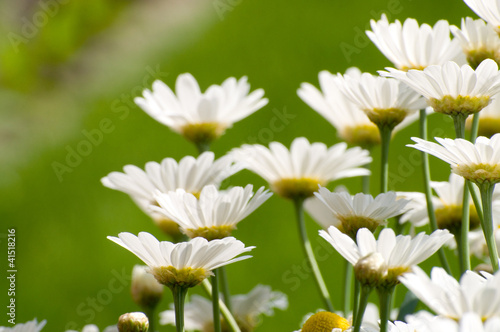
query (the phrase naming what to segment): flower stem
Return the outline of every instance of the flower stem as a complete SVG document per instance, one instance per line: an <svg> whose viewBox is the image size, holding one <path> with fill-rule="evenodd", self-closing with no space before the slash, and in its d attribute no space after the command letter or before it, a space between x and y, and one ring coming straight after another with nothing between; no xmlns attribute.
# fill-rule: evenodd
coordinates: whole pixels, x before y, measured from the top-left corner
<svg viewBox="0 0 500 332"><path fill-rule="evenodd" d="M476 139L478 134L479 120L479 113L475 113L473 116L473 120L471 128L471 136L470 140L473 144L474 143Z"/></svg>
<svg viewBox="0 0 500 332"><path fill-rule="evenodd" d="M381 137L381 174L380 178L381 180L380 189L380 193L386 193L388 190L388 181L389 159L389 153L391 137L392 132L392 128L388 126L379 126L379 129Z"/></svg>
<svg viewBox="0 0 500 332"><path fill-rule="evenodd" d="M201 155L203 152L210 151L210 143L195 143L197 149L199 154Z"/></svg>
<svg viewBox="0 0 500 332"><path fill-rule="evenodd" d="M155 316L154 314L155 308L154 306L151 306L147 307L143 307L144 311L144 313L147 317L149 322L149 327L148 331L153 332L155 332Z"/></svg>
<svg viewBox="0 0 500 332"><path fill-rule="evenodd" d="M214 332L221 332L220 308L219 303L219 273L218 269L214 269L216 270L213 270L214 275L211 277L212 287L212 298L213 314L213 318Z"/></svg>
<svg viewBox="0 0 500 332"><path fill-rule="evenodd" d="M380 289L379 288L378 293L380 304L380 332L387 332L388 321L390 320L391 305L392 299L392 294L394 290L394 287L393 287L389 289Z"/></svg>
<svg viewBox="0 0 500 332"><path fill-rule="evenodd" d="M354 279L354 290L353 307L352 311L353 317L353 322L354 324L357 314L359 305L360 289L360 283L355 277Z"/></svg>
<svg viewBox="0 0 500 332"><path fill-rule="evenodd" d="M224 301L229 311L232 312L231 303L231 299L228 281L226 270L224 265L218 269L220 273L220 279L221 285Z"/></svg>
<svg viewBox="0 0 500 332"><path fill-rule="evenodd" d="M315 278L316 283L321 296L328 311L333 312L333 307L331 301L330 295L326 286L313 252L312 247L308 238L306 229L305 224L303 206L304 198L296 198L294 202L295 209L299 232L303 248L308 264L312 271Z"/></svg>
<svg viewBox="0 0 500 332"><path fill-rule="evenodd" d="M368 299L370 294L372 290L372 287L366 286L361 286L361 290L359 306L357 312L354 323L354 332L359 332L360 330L362 321L366 307L368 303Z"/></svg>
<svg viewBox="0 0 500 332"><path fill-rule="evenodd" d="M370 192L370 175L365 175L367 176L362 176L362 192L365 194L369 194ZM369 170L370 170L370 164L367 164L363 166L365 168Z"/></svg>
<svg viewBox="0 0 500 332"><path fill-rule="evenodd" d="M347 261L345 261L344 287L344 316L347 317L349 316L351 305L352 286L353 274L353 268L351 264Z"/></svg>
<svg viewBox="0 0 500 332"><path fill-rule="evenodd" d="M438 229L433 202L432 201L432 190L430 184L430 172L429 157L427 153L421 152L422 163L423 167L424 185L424 189L430 226L431 226L431 231L433 232ZM426 110L422 109L420 112L420 134L421 138L427 140L427 131ZM451 274L451 270L447 261L445 253L443 248L438 249L438 255L441 262L442 267L446 270L448 274Z"/></svg>
<svg viewBox="0 0 500 332"><path fill-rule="evenodd" d="M188 288L180 286L173 286L171 289L173 294L174 302L175 313L176 331L179 332L184 332L184 305L185 299L188 289Z"/></svg>
<svg viewBox="0 0 500 332"><path fill-rule="evenodd" d="M461 275L466 271L471 269L470 257L469 244L469 240L468 235L470 227L470 219L469 188L467 184L465 179L463 195L462 216L461 228L459 233L456 239L458 243L459 251L460 267Z"/></svg>
<svg viewBox="0 0 500 332"><path fill-rule="evenodd" d="M236 321L222 300L219 300L219 302L220 310L225 320L228 324L232 332L241 332L241 330L238 325ZM209 297L212 297L212 287L210 283L206 278L201 284L205 291Z"/></svg>
<svg viewBox="0 0 500 332"><path fill-rule="evenodd" d="M487 244L492 266L494 272L498 271L499 267L497 246L496 243L493 228L492 201L492 198L495 185L485 182L480 187L483 209L483 221L482 226L484 234Z"/></svg>
<svg viewBox="0 0 500 332"><path fill-rule="evenodd" d="M462 114L459 114L452 116L454 123L456 138L466 139L465 138L465 124L467 116L467 115Z"/></svg>

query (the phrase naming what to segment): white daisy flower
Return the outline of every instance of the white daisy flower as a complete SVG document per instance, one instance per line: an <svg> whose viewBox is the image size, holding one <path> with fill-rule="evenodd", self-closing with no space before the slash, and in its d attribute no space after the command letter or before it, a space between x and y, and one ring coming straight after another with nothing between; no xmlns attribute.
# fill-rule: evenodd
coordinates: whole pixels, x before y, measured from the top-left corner
<svg viewBox="0 0 500 332"><path fill-rule="evenodd" d="M264 92L261 88L249 94L250 86L247 82L247 76L237 80L233 77L227 79L220 85L212 85L206 91L202 93L196 79L189 73L179 75L176 82L175 93L164 83L158 80L153 83L152 91L145 89L142 97L137 97L133 101L154 119L181 134L188 140L196 144L208 144L223 134L226 129L231 127L234 123L250 115L267 104L268 100L263 98Z"/></svg>
<svg viewBox="0 0 500 332"><path fill-rule="evenodd" d="M431 278L429 278L425 272L416 266L411 273L407 273L400 277L400 281L434 312L438 315L458 320L467 312L474 312L484 319L500 316L500 274L498 273L491 278L487 279L472 271L466 271L462 276L459 283L454 277L447 274L445 270L439 267L434 267L431 272Z"/></svg>
<svg viewBox="0 0 500 332"><path fill-rule="evenodd" d="M99 327L93 324L87 324L89 325L85 325L82 329L81 332L100 332ZM119 332L118 327L115 325L111 325L113 326L109 326L102 331L103 332ZM80 331L72 330L68 330L65 332L78 332Z"/></svg>
<svg viewBox="0 0 500 332"><path fill-rule="evenodd" d="M193 287L200 283L207 277L213 274L211 271L219 267L252 257L250 256L245 256L235 257L256 247L245 247L242 242L232 237L227 237L223 239L219 240L208 241L204 238L198 237L189 241L176 244L166 241L159 241L152 235L146 232L142 232L137 236L126 232L122 232L116 237L108 236L107 238L133 253L145 263L149 268L149 272L161 283L169 287L179 286L184 287Z"/></svg>
<svg viewBox="0 0 500 332"><path fill-rule="evenodd" d="M395 322L388 321L388 332L411 332L420 331L412 324L400 321L393 321Z"/></svg>
<svg viewBox="0 0 500 332"><path fill-rule="evenodd" d="M467 312L457 321L450 318L430 315L426 317L422 315L411 315L406 317L416 329L414 330L410 330L410 332L418 331L419 332L440 332L444 331L449 332L493 332L500 331L500 317L494 317L483 322L483 319L477 314L473 312ZM391 329L390 332L394 332Z"/></svg>
<svg viewBox="0 0 500 332"><path fill-rule="evenodd" d="M328 206L326 205L315 196L312 196L304 201L304 209L322 228L326 230L329 226L334 226L338 228L340 225L339 220L333 217L332 212ZM335 187L334 192L344 192L349 193L346 187L342 185L338 185L340 186Z"/></svg>
<svg viewBox="0 0 500 332"><path fill-rule="evenodd" d="M367 35L383 54L400 70L416 69L420 70L425 68L430 65L437 65L449 60L457 60L463 57L458 42L450 40L449 23L445 20L440 20L432 27L427 24L422 24L420 27L416 20L411 18L406 19L402 25L398 19L393 23L389 23L387 17L384 13L379 21L370 20L372 31L366 31Z"/></svg>
<svg viewBox="0 0 500 332"><path fill-rule="evenodd" d="M368 148L380 144L380 135L377 127L368 117L357 104L354 103L342 93L342 80L336 75L334 75L327 71L323 71L319 73L319 80L321 91L309 83L302 83L300 88L297 92L300 98L332 124L336 128L338 137L350 144ZM395 132L404 128L416 120L418 115L416 113L405 118L400 124L395 127ZM350 76L356 79L361 78L361 71L355 67L350 67L343 76Z"/></svg>
<svg viewBox="0 0 500 332"><path fill-rule="evenodd" d="M338 314L326 311L319 311L314 314L310 315L307 319L303 324L301 329L293 332L311 332L322 331L341 332L352 332L354 329L351 322ZM373 326L370 324L365 325L363 320L363 324L361 327L360 332L377 332L379 331L378 327Z"/></svg>
<svg viewBox="0 0 500 332"><path fill-rule="evenodd" d="M430 185L438 195L432 197L433 204L439 230L440 229L447 229L451 232L461 225L464 186L465 182L463 178L457 174L451 173L448 181L431 181ZM413 209L403 215L400 219L400 223L411 222L413 226L419 227L428 224L429 221L425 195L421 193L408 193L413 198L414 205L409 207ZM470 199L470 226L472 229L478 226L480 222L474 205ZM406 193L398 193L398 195L405 195Z"/></svg>
<svg viewBox="0 0 500 332"><path fill-rule="evenodd" d="M380 194L375 198L371 195L360 193L353 196L345 192L330 192L326 187L320 187L319 192L314 194L323 204L329 208L332 213L331 219L335 219L335 224L339 225L337 228L354 239L359 229L366 228L373 232L379 225L384 224L386 219L399 215L405 212L405 207L409 201L404 199L398 199L396 193L392 192L384 193Z"/></svg>
<svg viewBox="0 0 500 332"><path fill-rule="evenodd" d="M4 327L0 326L0 332L37 332L41 331L46 324L46 320L44 320L39 323L36 318L31 321L29 321L25 323L17 323L12 327Z"/></svg>
<svg viewBox="0 0 500 332"><path fill-rule="evenodd" d="M337 75L341 82L340 86L344 94L356 105L366 113L369 119L379 127L387 127L392 129L403 121L408 115L412 114L426 106L424 100L421 96L404 84L391 78L376 76L369 73L363 73L358 79L348 75L344 76L340 74Z"/></svg>
<svg viewBox="0 0 500 332"><path fill-rule="evenodd" d="M465 3L480 17L489 23L495 28L497 32L500 32L500 3L495 0L464 0Z"/></svg>
<svg viewBox="0 0 500 332"><path fill-rule="evenodd" d="M199 236L211 240L230 236L231 232L236 229L236 225L254 211L272 195L262 186L254 195L252 184L245 187L234 187L226 191L220 192L212 185L208 185L203 188L198 199L192 194L188 193L181 188L174 192L162 193L156 193L155 198L159 206L150 206L154 211L178 223L182 231L191 238Z"/></svg>
<svg viewBox="0 0 500 332"><path fill-rule="evenodd" d="M318 185L325 185L329 182L338 179L357 176L369 175L371 171L360 167L373 161L368 151L357 147L348 149L346 143L340 143L328 148L324 143L310 143L304 136L293 140L289 151L282 143L272 141L269 145L269 149L261 145L246 145L232 150L231 154L237 162L241 162L242 166L256 173L268 181L273 191L286 198L304 198L311 197L318 189Z"/></svg>
<svg viewBox="0 0 500 332"><path fill-rule="evenodd" d="M158 225L166 233L174 236L179 234L178 225L162 215L152 211L149 207L152 204L157 204L154 195L156 191L167 192L182 189L195 195L199 194L206 185L212 184L218 187L221 182L241 169L230 156L224 156L216 160L213 152L204 152L197 158L186 156L178 162L171 158L164 158L161 163L153 162L148 162L143 170L133 165L123 166L124 173L118 172L113 172L101 179L102 184L109 188L127 193L141 209L147 213Z"/></svg>
<svg viewBox="0 0 500 332"><path fill-rule="evenodd" d="M278 291L274 291L268 286L258 285L247 294L244 294L231 296L232 309L232 313L242 331L253 331L260 322L260 315L272 316L274 313L274 309L286 310L288 303L286 295ZM213 331L213 316L212 301L197 295L193 295L190 302L185 304L185 329L189 331L194 330L205 332ZM160 312L160 324L165 325L175 325L175 313L173 309Z"/></svg>
<svg viewBox="0 0 500 332"><path fill-rule="evenodd" d="M490 59L485 59L475 70L469 65L463 65L460 67L457 63L450 61L442 65L429 66L423 70L410 70L407 72L396 70L392 68L386 68L389 72L380 72L383 75L394 77L405 83L427 99L429 105L433 107L436 112L452 115L468 115L479 112L490 103L490 99L500 91L500 74L496 62Z"/></svg>
<svg viewBox="0 0 500 332"><path fill-rule="evenodd" d="M134 302L142 308L155 308L158 303L161 299L163 294L164 287L156 280L152 274L148 273L148 267L143 265L135 265L132 271L131 290L132 300L133 298Z"/></svg>
<svg viewBox="0 0 500 332"><path fill-rule="evenodd" d="M469 17L465 18L462 18L461 29L455 26L450 26L451 31L460 43L463 51L467 58L468 63L475 68L484 60L489 58L499 62L500 58L500 38L494 29L494 27L480 19L476 20Z"/></svg>
<svg viewBox="0 0 500 332"><path fill-rule="evenodd" d="M493 97L489 105L482 109L479 115L479 120L478 135L481 136L490 137L495 134L500 133L500 94ZM472 126L472 118L468 118L466 124L469 130Z"/></svg>
<svg viewBox="0 0 500 332"><path fill-rule="evenodd" d="M412 138L417 144L407 146L412 147L435 156L450 164L453 172L479 185L483 183L495 183L500 182L500 134L496 134L490 139L482 136L478 137L475 144L463 139L434 138L440 144L438 144L414 137Z"/></svg>
<svg viewBox="0 0 500 332"><path fill-rule="evenodd" d="M380 233L377 241L372 232L365 228L359 230L356 237L356 242L350 237L334 227L329 227L328 232L320 230L320 235L326 240L348 261L355 267L355 273L358 280L373 287L390 287L397 284L399 276L411 270L411 268L425 260L433 254L447 241L454 236L446 230L436 230L430 235L420 233L414 237L402 235L396 236L393 230L385 227Z"/></svg>

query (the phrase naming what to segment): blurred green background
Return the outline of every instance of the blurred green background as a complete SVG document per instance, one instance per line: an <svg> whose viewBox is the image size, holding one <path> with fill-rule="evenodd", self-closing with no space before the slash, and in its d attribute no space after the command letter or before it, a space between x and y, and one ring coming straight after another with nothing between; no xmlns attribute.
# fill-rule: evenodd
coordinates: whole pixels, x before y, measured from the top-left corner
<svg viewBox="0 0 500 332"><path fill-rule="evenodd" d="M124 194L102 187L100 178L129 164L143 166L148 161L196 154L195 148L167 128L156 122L134 105L133 98L159 78L171 86L180 73L190 72L197 78L203 90L231 76L248 76L253 89L263 88L271 102L255 114L234 125L212 148L218 157L242 143L280 141L287 145L298 135L330 145L338 141L332 127L297 97L296 91L302 81L318 85L318 71L344 72L349 65L373 72L390 65L363 33L372 18L378 19L384 11L391 20L412 17L431 24L443 18L458 25L462 16L475 16L460 0L365 0L351 1L329 0L298 1L294 0L150 0L144 1L122 0L21 0L1 2L0 30L3 37L0 43L0 211L1 271L0 294L2 312L8 303L6 277L6 234L8 228L17 228L17 323L35 318L48 320L44 331L62 331L92 323L102 328L114 323L120 314L140 309L130 299L128 277L137 258L105 238L123 231L135 233L145 230L165 239L150 220ZM292 331L298 329L302 316L321 307L312 278L293 271L303 262L291 203L274 196L239 226L234 235L247 244L257 246L251 259L228 267L232 294L246 293L259 282L289 294L290 309L265 320L259 331ZM418 153L404 147L418 131L414 125L398 134L391 151L391 190L421 190ZM320 264L337 307L341 305L343 262L331 248ZM232 177L230 185L266 185L258 176L245 171ZM285 111L293 116L281 132L265 130L276 113ZM451 123L439 115L433 115L431 129L452 136ZM450 168L433 159L433 180L447 180ZM316 235L318 228L309 218L308 225L314 247L328 246ZM88 135L99 130L102 121L111 123L109 130L89 145ZM378 149L374 149L373 188L378 189ZM353 193L360 190L360 179L338 182L346 184ZM161 305L164 310L172 300L167 290ZM85 155L74 155L84 144L88 149ZM6 325L6 315L1 313L0 325ZM69 167L55 172L62 164Z"/></svg>

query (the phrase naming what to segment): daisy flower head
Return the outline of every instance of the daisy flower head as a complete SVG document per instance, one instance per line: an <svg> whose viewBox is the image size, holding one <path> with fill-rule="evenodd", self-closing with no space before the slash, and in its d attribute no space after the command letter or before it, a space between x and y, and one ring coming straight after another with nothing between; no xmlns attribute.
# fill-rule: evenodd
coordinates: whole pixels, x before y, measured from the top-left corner
<svg viewBox="0 0 500 332"><path fill-rule="evenodd" d="M337 134L341 139L349 144L362 147L367 149L379 144L381 140L378 128L368 117L359 105L351 101L342 91L343 80L327 71L322 71L319 75L320 90L308 83L302 83L297 92L300 98L312 108L330 122L337 129ZM402 129L415 121L418 115L416 113L406 117L403 121L394 128L395 132ZM343 76L349 76L355 79L359 79L362 73L357 67L352 67L347 70Z"/></svg>
<svg viewBox="0 0 500 332"><path fill-rule="evenodd" d="M176 192L158 193L154 197L160 206L150 206L154 211L179 224L183 233L192 238L200 236L210 240L223 238L229 236L239 222L245 218L254 211L269 198L272 194L262 187L255 193L253 193L253 185L248 185L245 187L234 187L226 191L218 191L216 187L212 185L208 185L203 188L198 198L180 188Z"/></svg>
<svg viewBox="0 0 500 332"><path fill-rule="evenodd" d="M500 33L500 3L495 0L464 0L465 3L480 17L493 26L498 33Z"/></svg>
<svg viewBox="0 0 500 332"><path fill-rule="evenodd" d="M475 20L469 17L463 19L462 17L461 28L454 26L450 26L451 31L460 43L464 54L466 55L467 61L474 69L484 60L489 58L494 60L498 63L500 60L500 38L492 26L481 19Z"/></svg>
<svg viewBox="0 0 500 332"><path fill-rule="evenodd" d="M25 323L17 323L12 327L4 327L0 326L0 332L37 332L41 331L46 324L46 320L44 320L40 322L38 322L36 318L31 321L29 321Z"/></svg>
<svg viewBox="0 0 500 332"><path fill-rule="evenodd" d="M456 230L460 230L462 219L462 212L464 185L465 183L463 178L455 173L451 173L448 181L432 181L430 184L438 196L432 197L437 223L438 229L448 229L452 234ZM414 201L417 201L416 205L412 206L412 210L406 213L401 217L400 222L403 223L409 221L416 227L422 226L429 223L425 195L421 193L409 193L414 195ZM473 229L478 226L480 222L474 204L470 200L470 228ZM402 195L407 193L398 193Z"/></svg>
<svg viewBox="0 0 500 332"><path fill-rule="evenodd" d="M232 237L227 237L223 239L210 241L200 237L195 238L189 241L176 244L166 241L159 241L152 235L146 232L142 232L137 236L130 233L123 232L116 237L108 236L108 239L114 242L133 253L145 263L149 268L149 272L162 284L167 286L172 289L174 287L181 287L186 288L193 287L200 283L207 277L213 274L211 271L219 267L249 258L252 256L245 256L235 257L256 247L247 247L240 241Z"/></svg>
<svg viewBox="0 0 500 332"><path fill-rule="evenodd" d="M404 84L391 78L376 76L369 73L363 73L357 78L347 75L344 76L340 74L337 75L341 82L340 87L347 98L365 112L369 119L379 127L386 127L392 129L399 124L409 115L414 113L420 109L425 108L425 100L417 93Z"/></svg>
<svg viewBox="0 0 500 332"><path fill-rule="evenodd" d="M458 320L467 312L473 312L477 314L484 320L493 317L500 317L500 311L500 274L498 273L487 279L472 271L466 271L458 281L453 277L447 274L445 270L439 267L433 267L430 279L425 272L416 266L411 273L407 273L400 277L400 281L436 314L453 319Z"/></svg>
<svg viewBox="0 0 500 332"><path fill-rule="evenodd" d="M328 231L320 230L320 235L332 245L336 251L354 266L356 278L363 284L373 287L390 288L399 283L398 277L407 272L414 266L425 260L433 254L447 241L454 236L446 230L436 230L430 235L421 232L413 238L407 235L400 235L396 236L393 230L385 227L380 233L377 241L372 232L365 228L359 230L356 237L356 242L350 237L334 227L330 227Z"/></svg>
<svg viewBox="0 0 500 332"><path fill-rule="evenodd" d="M435 156L450 164L451 168L453 172L478 185L487 184L494 184L500 181L500 134L496 134L490 139L483 136L478 137L475 144L463 139L434 138L439 144L427 141L414 137L411 139L418 144L406 145L412 147Z"/></svg>
<svg viewBox="0 0 500 332"><path fill-rule="evenodd" d="M500 317L495 317L485 320L476 313L472 312L467 312L458 320L456 320L446 317L427 315L422 315L423 312L420 312L415 315L409 315L406 319L410 321L417 329L414 331L431 332L440 332L444 331L449 332L493 332L500 331ZM412 332L415 330L409 330Z"/></svg>
<svg viewBox="0 0 500 332"><path fill-rule="evenodd" d="M495 134L500 133L500 94L493 97L489 105L482 109L479 115L478 136L485 136L491 138ZM472 126L472 119L468 117L466 125L469 130L470 130Z"/></svg>
<svg viewBox="0 0 500 332"><path fill-rule="evenodd" d="M378 129L376 126L359 107L344 95L341 88L342 80L327 71L322 71L319 74L320 91L310 83L302 83L297 93L302 100L332 124L336 128L338 137L349 144L369 148L374 146L380 144L380 137ZM344 76L361 77L361 71L357 68L353 67L347 70Z"/></svg>
<svg viewBox="0 0 500 332"><path fill-rule="evenodd" d="M318 311L307 318L301 329L294 332L321 332L325 331L332 332L351 332L355 329L351 324L351 322L338 314L326 311ZM378 326L377 328L369 324L365 326L364 322L360 329L361 332L379 332Z"/></svg>
<svg viewBox="0 0 500 332"><path fill-rule="evenodd" d="M87 324L89 325L85 325L82 329L81 332L98 332L100 331L97 325L91 324ZM102 331L103 332L119 332L117 325L111 325L113 326L109 326ZM80 331L72 330L68 330L65 332L78 332Z"/></svg>
<svg viewBox="0 0 500 332"><path fill-rule="evenodd" d="M146 89L143 93L143 97L134 98L135 103L153 118L176 132L181 134L188 140L198 145L207 145L220 136L236 122L248 116L264 106L268 103L268 99L263 98L264 92L261 88L250 93L250 85L247 81L247 76L238 80L233 77L228 78L220 85L211 85L205 92L201 92L198 82L190 73L178 75L175 86L175 93L164 83L158 80L153 83L152 90Z"/></svg>
<svg viewBox="0 0 500 332"><path fill-rule="evenodd" d="M253 331L260 322L259 319L262 314L269 316L274 315L274 309L284 310L288 307L288 303L286 295L280 292L274 291L268 286L258 285L247 294L240 294L231 296L232 313L241 330L250 332ZM185 305L185 327L187 331L196 330L207 332L213 331L213 315L212 302L205 298L197 295L193 295L190 302ZM175 325L175 311L172 309L160 312L160 324L165 325ZM223 319L223 331L225 331L224 327L225 323Z"/></svg>
<svg viewBox="0 0 500 332"><path fill-rule="evenodd" d="M358 176L369 175L370 171L362 167L372 161L368 151L357 147L347 149L347 143L338 143L329 148L323 143L310 143L304 136L293 140L289 151L282 143L272 141L267 148L261 145L246 145L232 150L231 154L237 162L247 169L258 174L268 182L272 190L283 197L291 199L303 199L313 196L314 192L318 190L318 185L325 185L331 181L343 178Z"/></svg>
<svg viewBox="0 0 500 332"><path fill-rule="evenodd" d="M389 72L381 72L381 74L390 77L394 77L403 82L427 99L428 104L437 112L453 116L467 116L479 112L490 103L492 97L500 91L500 76L497 63L490 59L486 59L474 70L471 66L466 64L461 66L451 60L441 65L436 65L430 66L422 70L410 70L407 72L396 70L392 68L386 68Z"/></svg>
<svg viewBox="0 0 500 332"><path fill-rule="evenodd" d="M165 233L176 236L180 234L176 223L149 209L149 205L158 205L154 196L156 191L167 192L182 189L197 196L205 186L211 184L218 187L224 180L241 169L230 156L224 156L216 160L213 152L204 152L198 157L186 156L178 162L172 158L164 158L161 163L153 162L148 162L143 170L133 165L127 165L123 167L124 172L113 172L101 179L103 185L112 189L121 191L129 195L143 211L147 213Z"/></svg>
<svg viewBox="0 0 500 332"><path fill-rule="evenodd" d="M450 38L449 25L448 21L444 20L440 20L432 27L427 24L419 25L415 19L409 18L402 24L398 19L393 23L389 23L387 17L384 13L379 21L371 20L371 25L372 31L366 31L366 33L371 40L377 47L398 69L403 70L415 69L420 70L425 68L430 65L437 65L449 60L457 60L463 57L458 43Z"/></svg>
<svg viewBox="0 0 500 332"><path fill-rule="evenodd" d="M359 193L353 196L345 192L330 192L326 187L320 187L319 192L314 194L323 204L329 208L332 214L332 218L336 220L339 230L353 238L355 238L359 229L366 228L372 232L387 219L401 214L405 212L405 207L409 201L404 199L398 199L396 193L392 192L379 194L376 198L367 194Z"/></svg>

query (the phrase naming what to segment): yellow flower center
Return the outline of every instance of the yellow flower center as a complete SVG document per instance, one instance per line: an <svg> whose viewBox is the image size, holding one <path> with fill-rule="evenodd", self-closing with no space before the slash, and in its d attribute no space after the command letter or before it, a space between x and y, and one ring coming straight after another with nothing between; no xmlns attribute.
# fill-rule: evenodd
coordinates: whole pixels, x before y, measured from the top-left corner
<svg viewBox="0 0 500 332"><path fill-rule="evenodd" d="M477 96L479 97L461 96L454 97L447 95L440 99L431 98L429 102L436 112L438 112L452 116L461 115L468 115L476 113L480 111L490 103L490 96Z"/></svg>
<svg viewBox="0 0 500 332"><path fill-rule="evenodd" d="M367 115L369 119L379 127L388 127L392 129L397 125L402 122L409 112L406 109L394 108L383 109L376 108L372 109L365 109L364 111Z"/></svg>
<svg viewBox="0 0 500 332"><path fill-rule="evenodd" d="M463 165L459 165L453 168L454 172L459 175L479 185L488 182L492 184L500 182L500 164L486 164L480 163L482 164Z"/></svg>
<svg viewBox="0 0 500 332"><path fill-rule="evenodd" d="M206 122L204 123L191 123L186 125L181 128L181 132L184 137L188 140L196 144L209 144L223 134L227 127L221 123L215 122Z"/></svg>
<svg viewBox="0 0 500 332"><path fill-rule="evenodd" d="M372 124L367 124L363 125L348 127L344 128L339 134L340 138L347 142L349 144L366 148L370 148L381 143L379 142L381 141L379 131L376 125Z"/></svg>
<svg viewBox="0 0 500 332"><path fill-rule="evenodd" d="M337 217L340 220L342 228L342 232L354 239L356 238L357 231L362 228L368 228L373 233L379 225L383 223L383 220L379 220L363 216L349 215L343 216L338 214Z"/></svg>
<svg viewBox="0 0 500 332"><path fill-rule="evenodd" d="M455 233L461 229L462 219L462 205L446 205L436 209L435 212L437 223L438 229L446 229L455 234ZM473 229L479 226L480 221L476 211L475 207L472 203L470 206L470 229Z"/></svg>
<svg viewBox="0 0 500 332"><path fill-rule="evenodd" d="M177 269L172 266L160 266L158 267L151 268L151 272L156 279L162 284L170 288L174 286L189 287L193 287L199 284L206 278L212 274L211 271L208 271L202 268L194 268L188 267Z"/></svg>
<svg viewBox="0 0 500 332"><path fill-rule="evenodd" d="M472 68L476 69L477 67L483 60L488 59L492 59L498 63L499 63L500 59L500 52L494 48L490 48L482 47L483 48L466 50L465 52L467 61Z"/></svg>
<svg viewBox="0 0 500 332"><path fill-rule="evenodd" d="M233 225L226 225L224 226L218 226L204 227L196 229L186 229L184 230L187 236L191 238L199 237L203 237L209 241L216 239L221 239L230 236L232 232L236 227Z"/></svg>
<svg viewBox="0 0 500 332"><path fill-rule="evenodd" d="M412 70L423 70L427 67L416 65L414 66L403 66L399 68L399 70L407 72L407 71Z"/></svg>
<svg viewBox="0 0 500 332"><path fill-rule="evenodd" d="M318 191L320 185L324 186L325 182L315 178L309 178L306 177L302 178L285 178L275 182L272 185L272 190L282 197L290 199L307 198L313 196L314 192Z"/></svg>
<svg viewBox="0 0 500 332"><path fill-rule="evenodd" d="M305 323L302 327L301 332L331 332L335 328L339 328L343 331L345 331L351 327L348 321L344 318L334 313L322 311L311 316Z"/></svg>

